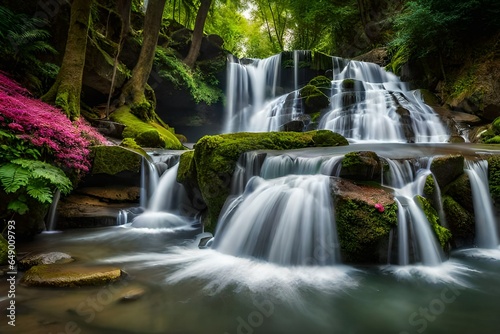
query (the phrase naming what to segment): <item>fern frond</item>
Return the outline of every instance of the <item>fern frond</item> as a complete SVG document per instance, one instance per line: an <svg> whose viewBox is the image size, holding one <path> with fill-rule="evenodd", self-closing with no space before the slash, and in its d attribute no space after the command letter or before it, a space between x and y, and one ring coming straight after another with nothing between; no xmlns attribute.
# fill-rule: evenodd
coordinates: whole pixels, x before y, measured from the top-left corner
<svg viewBox="0 0 500 334"><path fill-rule="evenodd" d="M24 159L14 159L12 163L23 167L27 169L31 172L31 176L36 179L43 179L50 182L48 183L53 186L59 189L61 193L65 194L69 193L72 189L72 184L69 178L65 174L62 170L50 164L40 161Z"/></svg>
<svg viewBox="0 0 500 334"><path fill-rule="evenodd" d="M29 210L29 208L26 203L18 199L9 202L7 209L22 215L28 212Z"/></svg>
<svg viewBox="0 0 500 334"><path fill-rule="evenodd" d="M44 181L40 180L34 180L28 184L26 188L27 194L41 203L45 203L49 204L52 203L53 195L53 194L52 190L48 187Z"/></svg>
<svg viewBox="0 0 500 334"><path fill-rule="evenodd" d="M23 167L12 163L8 163L0 167L0 181L6 193L14 193L20 188L27 185L29 181L31 174L29 170Z"/></svg>

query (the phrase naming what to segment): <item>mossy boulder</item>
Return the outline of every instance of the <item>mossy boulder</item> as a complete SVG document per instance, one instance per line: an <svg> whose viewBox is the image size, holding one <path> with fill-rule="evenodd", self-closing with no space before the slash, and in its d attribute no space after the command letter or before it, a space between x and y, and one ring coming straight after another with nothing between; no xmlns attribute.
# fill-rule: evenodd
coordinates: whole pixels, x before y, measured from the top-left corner
<svg viewBox="0 0 500 334"><path fill-rule="evenodd" d="M445 188L445 187L464 173L464 156L459 154L452 154L450 155L435 157L432 161L430 169L436 178L437 182L441 189Z"/></svg>
<svg viewBox="0 0 500 334"><path fill-rule="evenodd" d="M500 200L500 155L492 155L487 158L488 164L488 177L490 193L493 200L498 203Z"/></svg>
<svg viewBox="0 0 500 334"><path fill-rule="evenodd" d="M387 251L390 231L397 225L397 205L394 200L392 192L383 188L364 185L357 185L348 180L338 179L333 186L337 229L343 263L386 263Z"/></svg>
<svg viewBox="0 0 500 334"><path fill-rule="evenodd" d="M230 185L237 161L241 154L248 151L265 149L274 150L296 149L309 147L328 146L337 146L348 145L347 140L339 134L326 130L318 130L301 133L295 132L244 133L227 134L203 137L196 144L194 148L194 159L196 167L196 179L202 196L208 207L206 226L213 229L223 205L230 192ZM179 169L185 170L188 158L186 155L186 161Z"/></svg>
<svg viewBox="0 0 500 334"><path fill-rule="evenodd" d="M7 242L1 234L0 235L0 265L2 265L7 264L8 256L8 244Z"/></svg>
<svg viewBox="0 0 500 334"><path fill-rule="evenodd" d="M135 139L136 143L144 147L157 147L169 149L184 149L184 147L176 136L171 128L166 128L165 125L153 120L148 121L144 121L132 113L131 109L126 106L122 106L111 114L110 118L113 121L126 125L126 127L123 132L123 137Z"/></svg>
<svg viewBox="0 0 500 334"><path fill-rule="evenodd" d="M91 286L101 286L119 280L123 274L119 268L111 267L91 267L67 264L41 264L30 268L24 275L20 282L25 285L29 286L46 287L68 287Z"/></svg>
<svg viewBox="0 0 500 334"><path fill-rule="evenodd" d="M441 226L439 216L435 209L432 207L431 202L426 198L418 195L417 200L421 207L425 215L441 246L445 251L449 251L449 243L451 240L452 234L448 229L443 226Z"/></svg>
<svg viewBox="0 0 500 334"><path fill-rule="evenodd" d="M320 89L313 85L309 84L301 89L299 93L303 100L305 112L309 114L317 112L327 107L330 103L329 99Z"/></svg>
<svg viewBox="0 0 500 334"><path fill-rule="evenodd" d="M450 196L443 196L443 208L447 222L449 226L449 229L452 234L451 244L453 248L458 248L466 246L471 246L474 244L475 228L475 223L474 216L466 210Z"/></svg>
<svg viewBox="0 0 500 334"><path fill-rule="evenodd" d="M136 151L120 146L93 146L91 156L93 157L93 161L91 173L94 175L97 174L102 174L115 175L121 172L128 171L134 173L139 173L143 156Z"/></svg>
<svg viewBox="0 0 500 334"><path fill-rule="evenodd" d="M319 89L324 93L326 94L331 91L332 81L330 78L320 75L322 76L317 76L310 80L308 84L314 86Z"/></svg>
<svg viewBox="0 0 500 334"><path fill-rule="evenodd" d="M447 186L443 191L443 195L448 195L452 197L455 201L469 213L474 214L474 210L472 198L472 193L470 185L470 181L468 175L465 173L458 178Z"/></svg>
<svg viewBox="0 0 500 334"><path fill-rule="evenodd" d="M356 180L379 180L380 178L382 167L380 159L376 153L369 151L360 151L358 152L353 152L347 153L344 157L342 161L342 167L339 176L345 178Z"/></svg>

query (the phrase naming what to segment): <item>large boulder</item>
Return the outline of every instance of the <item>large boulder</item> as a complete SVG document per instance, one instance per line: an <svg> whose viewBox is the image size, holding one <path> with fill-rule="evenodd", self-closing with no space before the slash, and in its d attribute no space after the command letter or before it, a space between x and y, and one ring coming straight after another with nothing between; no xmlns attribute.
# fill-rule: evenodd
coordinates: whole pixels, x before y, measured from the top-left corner
<svg viewBox="0 0 500 334"><path fill-rule="evenodd" d="M450 154L452 155L441 156L435 157L432 161L430 169L434 175L440 188L443 189L445 187L464 173L464 156L459 154Z"/></svg>
<svg viewBox="0 0 500 334"><path fill-rule="evenodd" d="M339 176L345 178L356 180L380 180L382 168L381 160L375 152L367 151L362 151L358 152L352 152L345 154L345 155L342 161L342 167Z"/></svg>
<svg viewBox="0 0 500 334"><path fill-rule="evenodd" d="M343 263L387 263L387 252L389 241L389 236L391 229L397 226L397 207L392 192L384 188L359 185L344 179L337 179L332 185L334 196L337 229Z"/></svg>
<svg viewBox="0 0 500 334"><path fill-rule="evenodd" d="M183 171L180 178L183 183L188 182L192 184L196 184L208 208L205 223L206 227L213 229L226 199L230 193L231 178L234 172L237 161L242 153L255 150L275 150L296 149L310 147L316 147L348 145L347 140L339 134L326 130L318 130L303 133L291 132L245 133L228 134L203 137L195 144L193 156L195 168L191 165L193 161L187 155L185 159L181 159L179 170Z"/></svg>

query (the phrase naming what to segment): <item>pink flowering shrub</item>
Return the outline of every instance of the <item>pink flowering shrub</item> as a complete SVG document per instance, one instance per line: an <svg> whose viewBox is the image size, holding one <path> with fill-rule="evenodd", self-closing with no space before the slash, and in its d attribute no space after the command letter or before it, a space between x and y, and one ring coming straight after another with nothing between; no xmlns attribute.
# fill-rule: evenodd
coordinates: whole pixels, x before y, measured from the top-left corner
<svg viewBox="0 0 500 334"><path fill-rule="evenodd" d="M39 100L32 98L27 90L21 87L2 73L0 73L0 129L3 128L37 148L42 154L41 160L49 159L62 168L74 170L79 174L90 170L89 149L90 145L106 143L106 139L81 118L73 123L64 115L62 111Z"/></svg>

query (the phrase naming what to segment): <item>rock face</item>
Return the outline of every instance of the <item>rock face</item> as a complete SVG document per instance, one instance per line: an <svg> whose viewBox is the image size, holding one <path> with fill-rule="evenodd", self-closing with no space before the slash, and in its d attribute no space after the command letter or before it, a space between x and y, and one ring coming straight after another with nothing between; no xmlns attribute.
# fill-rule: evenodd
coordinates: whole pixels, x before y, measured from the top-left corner
<svg viewBox="0 0 500 334"><path fill-rule="evenodd" d="M91 267L62 264L41 264L31 268L25 273L20 282L25 285L29 286L44 287L66 287L91 286L97 286L102 285L119 280L122 276L122 272L119 268L111 267Z"/></svg>
<svg viewBox="0 0 500 334"><path fill-rule="evenodd" d="M116 225L116 218L120 210L138 205L140 192L140 172L142 155L136 151L118 146L97 146L92 149L93 165L91 172L70 195L61 199L57 208L56 228L61 229L75 227L109 226Z"/></svg>

